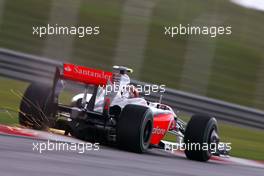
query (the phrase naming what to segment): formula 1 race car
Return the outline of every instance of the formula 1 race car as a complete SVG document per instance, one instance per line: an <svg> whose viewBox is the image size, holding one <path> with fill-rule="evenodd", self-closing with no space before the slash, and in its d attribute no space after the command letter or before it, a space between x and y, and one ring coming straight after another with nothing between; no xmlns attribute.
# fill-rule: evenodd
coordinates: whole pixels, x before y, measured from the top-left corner
<svg viewBox="0 0 264 176"><path fill-rule="evenodd" d="M188 146L192 144L199 145L206 145L217 144L212 147L206 149L199 147L194 149L189 147L185 147L185 153L188 159L203 161L207 161L213 155L225 155L227 151L225 146L219 149L218 145L220 144L216 119L207 115L193 115L187 125L175 113L171 107L160 102L150 102L145 100L131 83L128 74L133 71L128 68L120 66L113 66L113 72L108 72L89 68L72 64L64 64L63 69L57 67L52 86L39 83L32 83L25 92L20 105L19 120L20 124L27 127L39 130L44 130L50 128L54 128L64 130L66 135L70 135L79 139L90 141L116 145L122 149L138 153L145 152L147 149L155 147L169 150L174 148L176 144ZM65 86L65 82L70 81L84 84L84 92L78 94L73 97L70 105L65 105L58 103L60 94ZM163 139L168 132L175 135L175 143L167 142Z"/></svg>

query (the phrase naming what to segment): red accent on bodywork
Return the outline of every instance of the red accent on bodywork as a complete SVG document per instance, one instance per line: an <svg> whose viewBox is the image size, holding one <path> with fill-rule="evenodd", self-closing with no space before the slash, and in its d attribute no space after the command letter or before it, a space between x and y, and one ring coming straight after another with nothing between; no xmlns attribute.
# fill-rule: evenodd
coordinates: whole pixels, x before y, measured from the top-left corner
<svg viewBox="0 0 264 176"><path fill-rule="evenodd" d="M78 66L73 64L66 64L65 62L63 70L63 78L75 81L78 81L87 84L91 84L99 86L99 85L102 86L106 85L108 80L112 80L112 72L106 72L102 70L98 70L82 66Z"/></svg>
<svg viewBox="0 0 264 176"><path fill-rule="evenodd" d="M174 119L174 115L172 114L157 114L159 115L154 115L153 126L153 130L151 140L151 144L156 145L154 144L159 144L159 142L163 139L169 128Z"/></svg>
<svg viewBox="0 0 264 176"><path fill-rule="evenodd" d="M111 103L109 98L106 98L105 101L104 110L108 111L110 106L110 102Z"/></svg>

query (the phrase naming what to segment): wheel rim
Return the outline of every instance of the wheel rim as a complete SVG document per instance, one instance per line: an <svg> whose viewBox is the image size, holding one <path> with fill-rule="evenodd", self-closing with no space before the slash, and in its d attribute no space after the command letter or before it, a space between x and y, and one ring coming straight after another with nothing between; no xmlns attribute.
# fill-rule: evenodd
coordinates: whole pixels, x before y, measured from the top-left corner
<svg viewBox="0 0 264 176"><path fill-rule="evenodd" d="M152 127L151 121L148 121L144 129L143 138L143 143L146 144L148 143L151 135L151 131Z"/></svg>
<svg viewBox="0 0 264 176"><path fill-rule="evenodd" d="M213 143L218 143L219 141L219 137L217 132L216 129L213 129L210 136L210 141L208 142Z"/></svg>
<svg viewBox="0 0 264 176"><path fill-rule="evenodd" d="M208 144L213 144L211 143L217 144L213 147L217 147L217 145L219 141L219 136L217 131L217 127L216 129L215 125L211 131L210 136L209 134ZM211 154L213 152L210 150L214 150L215 148L207 151Z"/></svg>

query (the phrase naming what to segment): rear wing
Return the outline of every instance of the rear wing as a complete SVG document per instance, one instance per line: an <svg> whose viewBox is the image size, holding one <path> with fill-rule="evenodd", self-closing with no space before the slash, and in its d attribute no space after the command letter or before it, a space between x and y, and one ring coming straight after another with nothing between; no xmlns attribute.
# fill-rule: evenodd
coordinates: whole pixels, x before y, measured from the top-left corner
<svg viewBox="0 0 264 176"><path fill-rule="evenodd" d="M77 82L83 83L87 85L85 88L84 92L84 96L83 100L87 99L85 98L87 94L88 85L93 87L93 94L90 101L89 100L88 108L89 110L93 110L95 103L96 95L98 87L99 86L106 86L108 83L108 81L112 82L113 73L111 72L107 72L102 70L98 70L82 66L75 65L75 64L66 63L63 65L63 69L57 67L56 70L53 82L53 89L51 97L52 96L54 100L54 101L58 101L58 99L60 92L64 89L64 85L62 80L71 80Z"/></svg>
<svg viewBox="0 0 264 176"><path fill-rule="evenodd" d="M106 72L102 70L98 70L82 66L78 66L73 64L65 63L63 66L63 71L62 75L61 75L63 79L69 79L67 80L77 81L82 83L94 85L99 86L104 86L107 84L108 80L112 80L112 72Z"/></svg>

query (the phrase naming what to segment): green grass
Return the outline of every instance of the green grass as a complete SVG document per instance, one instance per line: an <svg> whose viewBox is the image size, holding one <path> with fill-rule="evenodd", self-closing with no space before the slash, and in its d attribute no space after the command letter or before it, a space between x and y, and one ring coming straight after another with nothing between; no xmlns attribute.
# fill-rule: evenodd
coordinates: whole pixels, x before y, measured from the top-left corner
<svg viewBox="0 0 264 176"><path fill-rule="evenodd" d="M45 39L42 39L32 35L32 26L42 26L47 24L45 24L49 17L50 6L51 0L23 0L21 1L7 1L5 4L5 11L4 11L1 23L0 42L0 47L10 48L16 50L18 50L35 54L38 54L42 52L42 48L44 44Z"/></svg>
<svg viewBox="0 0 264 176"><path fill-rule="evenodd" d="M226 142L231 142L232 149L231 154L233 156L241 157L246 158L260 160L264 161L264 131L262 130L249 129L245 128L237 127L233 125L221 124L220 122L220 135L222 140Z"/></svg>
<svg viewBox="0 0 264 176"><path fill-rule="evenodd" d="M18 93L23 94L25 90L28 85L27 83L21 82L3 78L0 77L0 123L5 124L17 124L18 122L17 115L18 117L19 108L21 97L16 94ZM15 93L12 92L14 91Z"/></svg>
<svg viewBox="0 0 264 176"><path fill-rule="evenodd" d="M233 156L259 160L264 160L264 131L257 130L240 127L223 123L220 122L219 129L222 142L231 142L232 151L231 154ZM0 108L3 109L7 108L9 113L5 112L0 112L0 124L6 124L11 125L18 124L17 113L21 99L21 98L13 94L11 91L12 90L23 93L28 85L27 83L12 80L3 78L0 78ZM66 104L70 102L72 95L72 93L64 91L60 98L60 102ZM180 113L180 118L187 122L190 118L185 115ZM168 140L172 140L174 136L168 135L167 138Z"/></svg>

